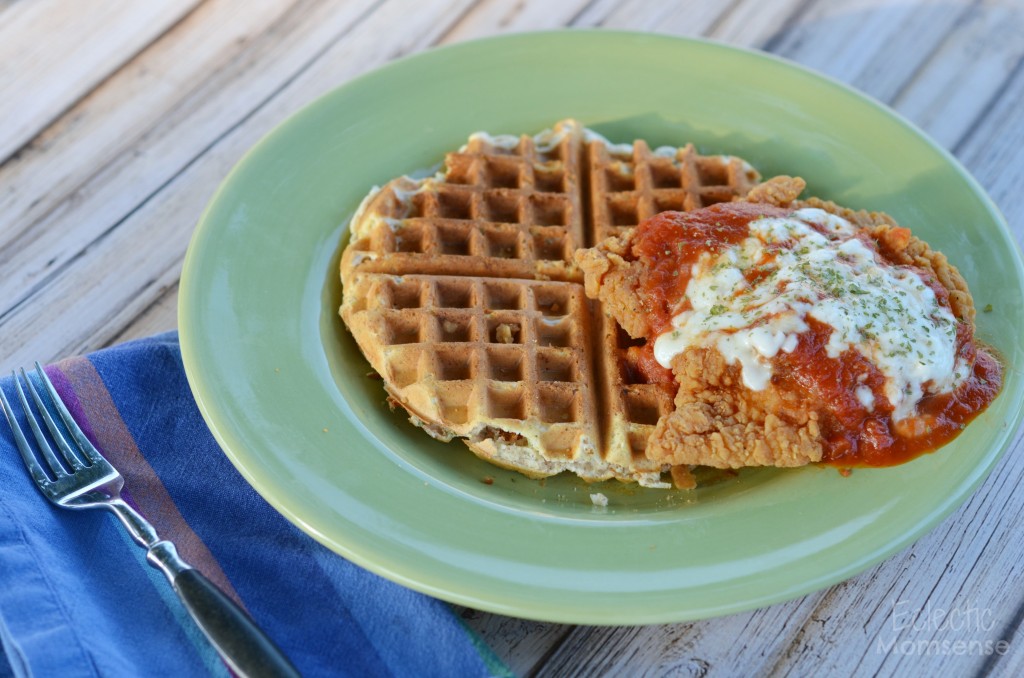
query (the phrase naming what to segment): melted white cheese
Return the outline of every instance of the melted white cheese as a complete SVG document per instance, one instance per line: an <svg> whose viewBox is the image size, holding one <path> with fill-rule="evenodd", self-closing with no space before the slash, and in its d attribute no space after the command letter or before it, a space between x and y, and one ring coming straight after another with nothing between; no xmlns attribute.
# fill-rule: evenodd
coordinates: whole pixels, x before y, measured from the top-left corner
<svg viewBox="0 0 1024 678"><path fill-rule="evenodd" d="M516 148L520 141L519 136L507 134L492 135L483 131L479 131L470 135L469 140L479 139L492 147L510 151ZM460 152L465 152L468 147L468 143L460 148ZM550 132L550 130L545 130L545 132Z"/></svg>
<svg viewBox="0 0 1024 678"><path fill-rule="evenodd" d="M870 388L866 386L860 386L856 388L855 394L862 406L868 411L872 411L873 409L875 400L874 395Z"/></svg>
<svg viewBox="0 0 1024 678"><path fill-rule="evenodd" d="M520 136L506 134L492 135L484 131L479 131L470 135L470 140L477 139L492 147L508 151L514 151L520 143ZM562 141L565 137L566 133L565 129L546 129L533 137L534 145L538 153L547 153L553 151ZM465 152L468 147L468 143L460 148L460 152Z"/></svg>
<svg viewBox="0 0 1024 678"><path fill-rule="evenodd" d="M704 254L693 268L686 292L691 308L673 318L674 330L657 337L653 351L658 362L668 368L674 356L691 346L716 347L730 363L740 363L744 384L753 391L766 388L772 376L771 359L781 351L791 352L796 348L799 334L808 330L807 317L833 327L825 349L829 358L838 358L845 350L856 350L879 369L885 378L884 394L894 409L894 421L911 416L925 393L951 392L968 374L968 367L956 358L956 320L916 272L883 262L872 248L855 236L856 230L848 221L819 209L801 209L788 218L763 218L750 222L750 236L740 244ZM856 397L867 410L875 408L875 396L867 386L858 387ZM758 265L769 273L751 285L743 274ZM809 226L816 223L827 235Z"/></svg>

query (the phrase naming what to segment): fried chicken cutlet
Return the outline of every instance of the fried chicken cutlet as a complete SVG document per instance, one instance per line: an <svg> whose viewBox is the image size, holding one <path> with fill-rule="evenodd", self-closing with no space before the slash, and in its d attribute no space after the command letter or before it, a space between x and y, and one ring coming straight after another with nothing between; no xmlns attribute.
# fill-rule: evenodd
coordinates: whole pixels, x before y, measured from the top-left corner
<svg viewBox="0 0 1024 678"><path fill-rule="evenodd" d="M946 443L997 395L1002 370L987 348L974 341L974 304L962 277L943 255L881 213L856 212L819 200L797 201L804 181L781 176L755 188L745 201L725 203L686 213L663 212L627 232L576 254L589 296L596 299L634 339L640 340L651 364L665 368L648 370L652 379L675 379L675 410L660 418L647 444L647 457L658 463L733 468L748 466L794 467L821 461L843 466L896 464Z"/></svg>

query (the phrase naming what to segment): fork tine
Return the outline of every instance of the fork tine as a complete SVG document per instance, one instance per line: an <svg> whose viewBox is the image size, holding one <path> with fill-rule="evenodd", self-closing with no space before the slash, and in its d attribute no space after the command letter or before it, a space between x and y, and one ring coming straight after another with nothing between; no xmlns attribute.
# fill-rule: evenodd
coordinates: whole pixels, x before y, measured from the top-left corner
<svg viewBox="0 0 1024 678"><path fill-rule="evenodd" d="M62 400L48 376L43 369L39 362L35 362L35 370L52 401L55 408L81 451L91 463L107 463L105 458L91 443L73 417Z"/></svg>
<svg viewBox="0 0 1024 678"><path fill-rule="evenodd" d="M39 411L54 441L73 470L78 471L87 467L86 465L67 441L55 422L34 385L23 368L20 374L28 386L29 392ZM54 394L49 394L55 405L60 398L53 398Z"/></svg>
<svg viewBox="0 0 1024 678"><path fill-rule="evenodd" d="M52 482L35 456L21 426L17 422L13 408L0 388L0 400L20 453L33 479L40 488L48 485ZM33 425L34 420L25 400L17 375L12 370L12 377L20 397L28 422Z"/></svg>
<svg viewBox="0 0 1024 678"><path fill-rule="evenodd" d="M38 419L33 413L26 396L20 380L15 375L15 385L30 428L37 442L40 454L46 461L55 477L59 480L68 475L68 472L58 459L53 449L39 425ZM22 376L30 388L32 386L23 370L21 370Z"/></svg>
<svg viewBox="0 0 1024 678"><path fill-rule="evenodd" d="M48 485L51 481L34 455L21 427L17 422L14 411L1 388L0 391L0 402L15 439L19 451L34 481L41 487Z"/></svg>

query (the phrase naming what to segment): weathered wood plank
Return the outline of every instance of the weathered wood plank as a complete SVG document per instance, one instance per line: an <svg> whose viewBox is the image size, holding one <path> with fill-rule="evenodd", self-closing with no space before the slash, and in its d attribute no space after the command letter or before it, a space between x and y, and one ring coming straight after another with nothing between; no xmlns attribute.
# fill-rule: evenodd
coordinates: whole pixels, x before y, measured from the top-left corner
<svg viewBox="0 0 1024 678"><path fill-rule="evenodd" d="M825 2L819 0L813 4L770 45L772 52L819 70L884 101L890 100L927 59L967 10L967 5L951 3L890 3L877 0L841 0Z"/></svg>
<svg viewBox="0 0 1024 678"><path fill-rule="evenodd" d="M596 2L579 14L574 23L578 26L602 26L611 28L669 33L677 35L699 35L704 32L729 10L729 3L685 2L661 3L652 3L645 0L626 0L617 2Z"/></svg>
<svg viewBox="0 0 1024 678"><path fill-rule="evenodd" d="M704 32L704 36L727 43L756 48L762 48L802 13L809 0L787 0L783 2L752 2L748 0L740 0L731 4L729 8L708 31Z"/></svg>
<svg viewBox="0 0 1024 678"><path fill-rule="evenodd" d="M1024 64L1019 62L1008 82L1000 89L999 98L983 111L983 117L976 122L960 142L956 154L985 188L1002 211L1016 236L1019 245L1024 244L1024 112Z"/></svg>
<svg viewBox="0 0 1024 678"><path fill-rule="evenodd" d="M130 320L117 334L110 337L104 345L111 345L177 329L177 319L178 283L176 282L166 288L144 309Z"/></svg>
<svg viewBox="0 0 1024 678"><path fill-rule="evenodd" d="M978 676L999 676L1018 677L1024 674L1024 650L1021 649L1024 644L1024 604L1020 604L1017 609L1015 617L1000 631L999 638L1007 644L1010 649L1005 655L991 655L979 671ZM1018 571L1016 583L1022 580ZM1015 534L1010 537L1019 540L1019 535Z"/></svg>
<svg viewBox="0 0 1024 678"><path fill-rule="evenodd" d="M478 633L517 676L532 675L543 667L548 653L558 646L574 627L568 625L552 624L524 620L492 614L459 607L464 622Z"/></svg>
<svg viewBox="0 0 1024 678"><path fill-rule="evenodd" d="M37 0L9 5L0 24L0 118L4 123L0 130L0 162L21 147L71 105L195 7L200 0L154 0L147 2L128 0L79 0L70 3L62 0Z"/></svg>
<svg viewBox="0 0 1024 678"><path fill-rule="evenodd" d="M58 269L160 188L204 149L266 99L357 20L373 2L325 3L231 0L214 0L206 4L94 92L42 135L42 142L0 168L0 265L6 273L0 277L0 315L21 302Z"/></svg>
<svg viewBox="0 0 1024 678"><path fill-rule="evenodd" d="M767 652L798 633L801 622L809 613L820 593L802 599L752 612L687 624L610 628L577 627L539 672L538 676L569 676L614 675L649 676L680 675L686 676L729 675L718 670L719 662L732 661L743 666L742 670L730 675L764 675L774 662L774 654ZM773 629L774 637L771 642L761 644L755 635L759 629Z"/></svg>
<svg viewBox="0 0 1024 678"><path fill-rule="evenodd" d="M991 0L969 10L955 31L951 32L924 66L896 95L892 102L893 107L926 129L939 143L948 148L955 148L995 98L1000 96L1007 79L1024 57L1024 2L1007 3Z"/></svg>
<svg viewBox="0 0 1024 678"><path fill-rule="evenodd" d="M483 0L474 5L444 37L440 43L447 44L502 33L530 30L538 30L558 28L567 25L585 6L588 0L550 0L546 2L526 1L511 3L506 0Z"/></svg>
<svg viewBox="0 0 1024 678"><path fill-rule="evenodd" d="M600 25L604 18L613 12L620 0L591 0L567 24L573 27L592 27Z"/></svg>
<svg viewBox="0 0 1024 678"><path fill-rule="evenodd" d="M337 23L333 34L320 32L337 10L295 12L294 23L303 29L281 45L276 32L270 45L296 52L300 42L309 50L296 71L278 73L262 102L233 87L249 87L250 80L220 71L212 74L203 101L190 99L193 107L179 108L127 154L141 153L154 159L155 187L139 192L136 183L154 180L140 175L140 165L130 157L120 156L102 176L90 179L89 188L110 197L121 196L113 209L105 201L77 198L47 217L53 224L46 229L53 233L89 230L84 222L94 221L101 229L94 239L48 276L45 284L3 315L4 333L0 362L11 365L83 351L104 344L176 280L194 222L214 189L245 150L276 123L335 84L404 53L427 47L438 39L448 25L435 17L457 17L471 4L470 0L434 0L422 4L413 19L399 2L384 3L349 30L352 21L346 22L339 39ZM215 106L232 108L239 117L213 127L215 135L190 155L181 156L175 149L194 135L205 116L222 114ZM258 65L282 56L262 45ZM138 242L160 243L159 247L139 248ZM304 42L312 36L324 39L318 45ZM305 10L321 7L323 3L314 3ZM176 163L165 162L168 156L175 157ZM286 29L278 24L273 31Z"/></svg>
<svg viewBox="0 0 1024 678"><path fill-rule="evenodd" d="M809 0L781 0L769 3L752 0L740 0L730 3L681 2L662 5L642 2L622 3L617 0L597 0L586 7L573 22L574 26L589 27L601 26L618 29L646 30L684 36L701 36L745 47L760 47L774 38L805 9Z"/></svg>

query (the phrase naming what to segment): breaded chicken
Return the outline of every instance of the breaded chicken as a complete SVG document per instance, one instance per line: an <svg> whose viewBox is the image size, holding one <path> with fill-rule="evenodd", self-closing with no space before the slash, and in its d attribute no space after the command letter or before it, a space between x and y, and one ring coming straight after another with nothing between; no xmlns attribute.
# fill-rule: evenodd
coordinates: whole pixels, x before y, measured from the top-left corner
<svg viewBox="0 0 1024 678"><path fill-rule="evenodd" d="M672 358L671 367L678 385L674 411L660 418L647 446L646 456L657 463L699 465L723 468L754 466L794 467L823 460L827 450L829 430L835 426L837 404L804 387L799 378L773 378L766 388L756 390L745 386L740 363L728 360L715 346L690 346ZM805 183L799 178L779 177L755 188L745 201L760 204L768 217L803 208L816 208L845 219L869 238L890 264L911 265L931 275L948 291L949 307L959 324L973 332L974 306L963 278L941 253L936 252L884 214L852 211L818 199L796 200ZM644 291L653 273L651 260L639 252L634 230L576 253L576 261L584 273L587 296L600 300L606 312L613 316L633 338L652 341L666 326Z"/></svg>

